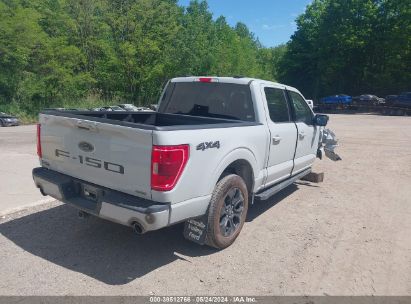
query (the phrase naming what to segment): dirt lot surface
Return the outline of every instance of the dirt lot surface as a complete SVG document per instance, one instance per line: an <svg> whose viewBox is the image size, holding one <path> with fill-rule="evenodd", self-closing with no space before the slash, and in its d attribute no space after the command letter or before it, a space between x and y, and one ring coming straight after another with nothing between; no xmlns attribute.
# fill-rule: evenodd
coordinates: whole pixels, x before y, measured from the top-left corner
<svg viewBox="0 0 411 304"><path fill-rule="evenodd" d="M128 228L95 218L85 221L78 220L75 210L56 202L32 208L0 218L0 295L213 295L407 295L411 295L411 118L358 115L332 115L330 125L339 137L341 146L339 152L344 161L336 163L326 160L316 162L316 171L325 171L325 180L323 184L298 183L265 202L256 202L238 239L230 248L220 252L185 241L180 225L138 237Z"/></svg>

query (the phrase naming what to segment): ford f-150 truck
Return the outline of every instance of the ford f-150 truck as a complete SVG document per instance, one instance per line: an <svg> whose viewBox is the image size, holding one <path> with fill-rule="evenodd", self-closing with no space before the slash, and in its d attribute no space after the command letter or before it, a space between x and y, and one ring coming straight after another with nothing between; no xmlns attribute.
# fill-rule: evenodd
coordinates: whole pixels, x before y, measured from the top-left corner
<svg viewBox="0 0 411 304"><path fill-rule="evenodd" d="M131 227L138 233L155 230L185 221L185 234L188 239L218 248L224 248L232 244L242 229L249 206L258 198L264 200L309 173L321 145L321 131L328 121L328 115L314 114L300 92L294 88L280 84L256 79L224 77L185 77L170 80L160 98L157 112L112 112L58 111L52 110L40 112L37 136L37 151L42 166L33 170L34 183L44 195L48 195L79 209L82 215L93 215Z"/></svg>

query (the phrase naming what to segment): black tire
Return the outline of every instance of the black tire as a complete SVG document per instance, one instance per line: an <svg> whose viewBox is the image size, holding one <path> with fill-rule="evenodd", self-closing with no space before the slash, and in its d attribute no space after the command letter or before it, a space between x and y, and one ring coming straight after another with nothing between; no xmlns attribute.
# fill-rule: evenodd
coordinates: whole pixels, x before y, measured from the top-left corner
<svg viewBox="0 0 411 304"><path fill-rule="evenodd" d="M208 228L206 238L206 244L217 249L223 249L229 247L235 240L238 236L244 224L248 209L249 199L247 187L243 179L237 175L232 174L224 177L218 182L213 192L209 207L208 222Z"/></svg>
<svg viewBox="0 0 411 304"><path fill-rule="evenodd" d="M0 127L4 127L5 125L3 121L1 119L0 121Z"/></svg>

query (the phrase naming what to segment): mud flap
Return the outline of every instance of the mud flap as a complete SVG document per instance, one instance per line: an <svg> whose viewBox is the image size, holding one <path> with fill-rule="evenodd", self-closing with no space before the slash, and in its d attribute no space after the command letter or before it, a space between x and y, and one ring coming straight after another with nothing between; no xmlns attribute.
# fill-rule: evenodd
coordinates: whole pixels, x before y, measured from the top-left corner
<svg viewBox="0 0 411 304"><path fill-rule="evenodd" d="M208 225L208 211L206 214L201 217L193 219L188 220L185 222L184 233L184 237L189 240L201 245L205 244L206 237Z"/></svg>

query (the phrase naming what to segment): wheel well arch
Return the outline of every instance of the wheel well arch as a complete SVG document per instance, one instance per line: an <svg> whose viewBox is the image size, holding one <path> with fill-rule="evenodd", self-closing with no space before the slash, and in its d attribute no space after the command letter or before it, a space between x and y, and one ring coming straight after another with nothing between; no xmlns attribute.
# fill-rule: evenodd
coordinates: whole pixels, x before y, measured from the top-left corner
<svg viewBox="0 0 411 304"><path fill-rule="evenodd" d="M247 160L243 159L239 159L229 164L223 171L219 177L218 182L226 176L231 174L235 174L241 177L244 181L247 187L247 189L250 196L253 192L254 186L254 173L253 169L251 165Z"/></svg>

